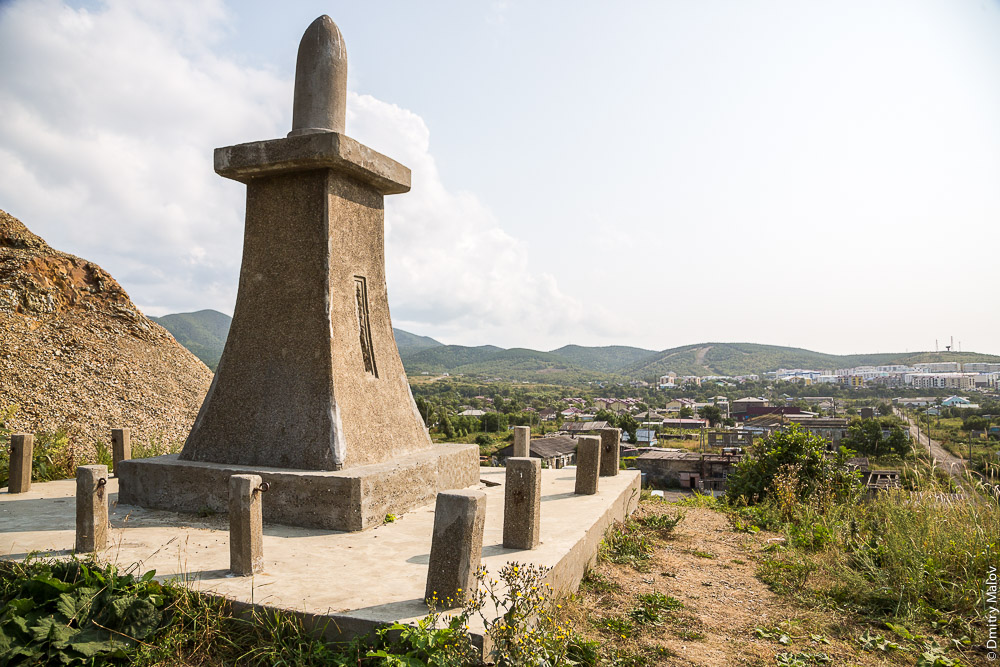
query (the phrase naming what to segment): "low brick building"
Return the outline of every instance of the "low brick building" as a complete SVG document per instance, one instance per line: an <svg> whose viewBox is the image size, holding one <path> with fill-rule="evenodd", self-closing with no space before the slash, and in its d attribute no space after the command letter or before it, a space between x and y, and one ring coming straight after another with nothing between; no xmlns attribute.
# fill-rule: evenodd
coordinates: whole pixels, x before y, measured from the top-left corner
<svg viewBox="0 0 1000 667"><path fill-rule="evenodd" d="M696 489L701 488L699 483L711 482L724 488L724 482L732 470L734 465L742 459L742 454L701 454L696 452L648 450L635 459L635 466L644 474L646 484L653 487L681 488Z"/></svg>

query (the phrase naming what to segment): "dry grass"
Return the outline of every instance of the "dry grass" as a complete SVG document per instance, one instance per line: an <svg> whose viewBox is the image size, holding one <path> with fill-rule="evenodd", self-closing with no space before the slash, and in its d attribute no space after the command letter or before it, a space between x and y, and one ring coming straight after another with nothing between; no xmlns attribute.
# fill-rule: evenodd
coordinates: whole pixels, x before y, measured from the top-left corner
<svg viewBox="0 0 1000 667"><path fill-rule="evenodd" d="M652 547L649 558L636 563L601 560L589 573L578 595L564 606L565 618L585 638L599 641L602 665L735 665L758 666L809 664L854 665L916 665L919 652L885 627L876 627L870 619L834 608L822 608L793 594L777 594L757 577L761 566L771 560L774 547L782 538L766 531L753 534L734 532L725 513L706 507L684 507L684 519L667 535L642 525L648 517L681 510L664 501L643 499L628 529L641 531ZM646 613L642 604L652 596L675 601L656 613ZM888 645L893 639L907 650L894 650ZM956 664L977 664L973 655ZM873 638L865 651L863 637Z"/></svg>

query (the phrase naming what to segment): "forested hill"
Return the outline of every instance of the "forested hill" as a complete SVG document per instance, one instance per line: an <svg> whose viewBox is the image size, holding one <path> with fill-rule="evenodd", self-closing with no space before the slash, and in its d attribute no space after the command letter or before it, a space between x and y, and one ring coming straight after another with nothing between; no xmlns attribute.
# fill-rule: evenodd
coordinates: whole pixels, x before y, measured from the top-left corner
<svg viewBox="0 0 1000 667"><path fill-rule="evenodd" d="M522 381L566 383L632 378L651 379L670 372L680 375L735 375L760 374L780 368L836 369L862 365L907 364L934 361L1000 361L1000 356L971 353L936 353L932 352L831 355L798 348L746 343L706 343L672 348L658 352L629 346L592 347L569 345L547 352L521 348L506 349L491 345L474 346L445 345L432 338L394 329L398 349L406 370L410 375L450 373ZM176 339L214 369L221 355L231 320L230 316L211 310L153 318L172 333Z"/></svg>
<svg viewBox="0 0 1000 667"><path fill-rule="evenodd" d="M214 310L202 310L196 312L171 314L160 317L149 317L170 332L178 342L194 354L211 369L215 370L219 362L232 320L229 316Z"/></svg>

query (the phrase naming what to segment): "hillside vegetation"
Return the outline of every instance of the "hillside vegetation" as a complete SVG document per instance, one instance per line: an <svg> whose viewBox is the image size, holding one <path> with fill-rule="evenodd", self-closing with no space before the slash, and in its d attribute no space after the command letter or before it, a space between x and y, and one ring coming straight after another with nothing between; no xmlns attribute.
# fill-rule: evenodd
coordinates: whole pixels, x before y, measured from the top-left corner
<svg viewBox="0 0 1000 667"><path fill-rule="evenodd" d="M159 318L155 317L150 318L168 330L178 342L194 354L214 371L217 367L227 338L232 320L229 316L214 310L203 310L195 312L171 314Z"/></svg>
<svg viewBox="0 0 1000 667"><path fill-rule="evenodd" d="M595 371L611 373L615 373L628 366L656 356L660 353L650 350L626 346L616 346L588 347L576 345L568 345L551 351L551 354L562 357L579 366Z"/></svg>

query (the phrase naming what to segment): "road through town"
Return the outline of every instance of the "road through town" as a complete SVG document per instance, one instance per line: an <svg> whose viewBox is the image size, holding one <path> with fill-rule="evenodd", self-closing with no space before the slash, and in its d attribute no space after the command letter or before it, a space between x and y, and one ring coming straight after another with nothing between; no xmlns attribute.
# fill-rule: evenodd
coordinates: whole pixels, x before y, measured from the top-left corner
<svg viewBox="0 0 1000 667"><path fill-rule="evenodd" d="M906 420L909 425L910 434L917 446L923 446L927 448L933 461L940 467L947 471L955 480L960 482L966 474L966 465L964 459L956 456L947 451L939 442L928 437L926 430L921 433L916 423L907 415L900 410L896 409L897 415Z"/></svg>

